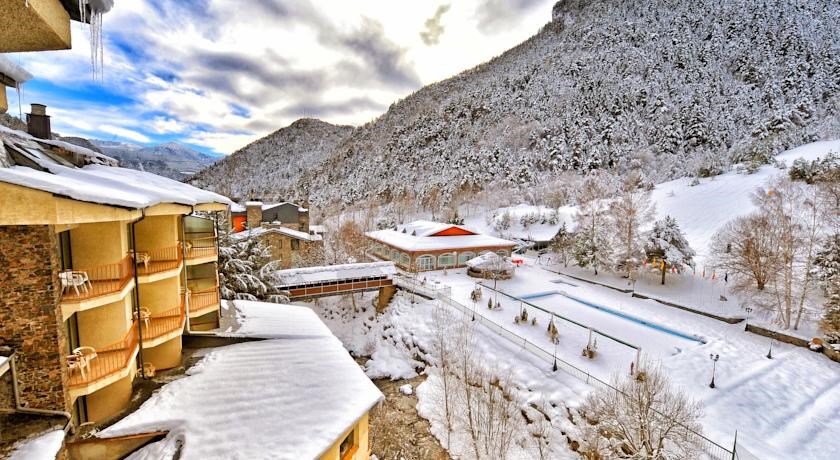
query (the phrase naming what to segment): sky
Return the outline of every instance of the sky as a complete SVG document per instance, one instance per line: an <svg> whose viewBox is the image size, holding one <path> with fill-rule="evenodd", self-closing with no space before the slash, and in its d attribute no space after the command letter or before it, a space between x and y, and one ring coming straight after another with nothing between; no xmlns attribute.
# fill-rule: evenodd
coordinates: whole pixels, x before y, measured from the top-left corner
<svg viewBox="0 0 840 460"><path fill-rule="evenodd" d="M389 105L427 84L442 80L488 60L532 36L550 19L553 0L167 0L117 0L114 7L103 19L104 66L101 78L92 76L89 26L74 22L72 28L73 50L7 54L36 77L25 84L21 101L24 114L31 102L47 104L55 133L148 145L176 141L208 153L229 154L255 140L306 116L338 124L361 125L384 113ZM17 115L18 96L9 92L10 113Z"/></svg>

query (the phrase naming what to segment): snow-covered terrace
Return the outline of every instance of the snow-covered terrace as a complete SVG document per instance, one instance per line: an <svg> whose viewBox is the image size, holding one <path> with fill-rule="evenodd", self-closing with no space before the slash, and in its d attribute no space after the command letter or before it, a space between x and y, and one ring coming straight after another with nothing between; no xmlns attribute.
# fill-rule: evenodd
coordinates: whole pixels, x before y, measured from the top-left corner
<svg viewBox="0 0 840 460"><path fill-rule="evenodd" d="M80 201L137 209L168 203L192 206L209 203L231 204L229 198L170 179L146 172L117 167L116 160L88 149L61 141L37 139L25 133L0 126L0 181L46 192ZM69 152L79 160L80 167L48 148L53 147ZM27 161L27 165L18 165L9 153L11 149Z"/></svg>
<svg viewBox="0 0 840 460"><path fill-rule="evenodd" d="M100 434L106 437L169 429L170 433L165 440L144 448L140 458L171 458L176 452L179 441L183 443L180 459L230 458L274 458L291 459L318 458L383 397L342 345L312 310L306 307L243 301L230 302L235 309L237 326L231 332L237 335L275 338L271 340L239 344L215 349L188 372L188 376L165 385L136 411Z"/></svg>
<svg viewBox="0 0 840 460"><path fill-rule="evenodd" d="M365 279L389 277L396 273L396 268L394 262L374 262L372 263L362 263L315 267L310 267L277 271L276 274L282 286L318 284L348 280L361 280Z"/></svg>

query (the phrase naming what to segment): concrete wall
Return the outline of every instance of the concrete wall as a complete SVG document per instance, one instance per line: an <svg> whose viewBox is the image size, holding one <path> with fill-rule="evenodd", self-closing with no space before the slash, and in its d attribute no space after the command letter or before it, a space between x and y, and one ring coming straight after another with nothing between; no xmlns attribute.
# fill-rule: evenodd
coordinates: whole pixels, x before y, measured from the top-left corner
<svg viewBox="0 0 840 460"><path fill-rule="evenodd" d="M81 346L91 346L95 348L103 347L124 338L132 324L133 316L131 294L120 301L103 306L76 313L78 322L79 342Z"/></svg>
<svg viewBox="0 0 840 460"><path fill-rule="evenodd" d="M59 303L61 289L58 274L60 267L57 237L52 226L40 225L36 226L0 226L0 286L4 287L0 299L0 346L6 345L17 352L17 366L21 397L32 408L59 410L70 410L67 388L68 374L64 359L68 352Z"/></svg>
<svg viewBox="0 0 840 460"><path fill-rule="evenodd" d="M160 216L148 216L144 219L138 222L135 227L135 234L137 250L141 251L159 248L164 248L177 245L180 238L180 215L162 215Z"/></svg>
<svg viewBox="0 0 840 460"><path fill-rule="evenodd" d="M164 343L152 348L144 348L143 353L143 357L144 363L152 363L157 371L176 367L181 364L182 341L180 335Z"/></svg>
<svg viewBox="0 0 840 460"><path fill-rule="evenodd" d="M117 263L127 255L128 249L128 231L126 222L105 222L101 223L82 224L70 229L70 244L72 252L73 267L79 269L89 268L100 265Z"/></svg>
<svg viewBox="0 0 840 460"><path fill-rule="evenodd" d="M87 396L87 409L88 421L95 422L100 422L117 414L128 407L131 398L134 375L133 373L124 378L105 387Z"/></svg>

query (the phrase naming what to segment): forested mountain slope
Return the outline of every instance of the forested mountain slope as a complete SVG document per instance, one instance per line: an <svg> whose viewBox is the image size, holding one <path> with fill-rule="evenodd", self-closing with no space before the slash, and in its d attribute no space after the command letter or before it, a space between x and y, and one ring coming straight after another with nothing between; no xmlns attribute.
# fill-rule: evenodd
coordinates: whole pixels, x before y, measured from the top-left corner
<svg viewBox="0 0 840 460"><path fill-rule="evenodd" d="M392 196L404 193L421 198L436 188L443 196L491 184L526 188L552 174L568 170L582 171L608 167L621 171L640 167L654 183L687 175L720 173L733 161L765 162L777 152L815 140L840 137L840 6L835 0L615 0L611 1L567 0L555 4L552 21L533 37L486 64L420 90L393 105L381 117L357 129L334 148L324 162L310 162L306 168L287 162L324 148L322 136L311 136L316 143L298 142L278 148L270 135L261 155L235 176L222 163L200 174L195 183L219 191L260 195L291 189L297 194L306 194L314 204L341 201L349 204L371 196Z"/></svg>
<svg viewBox="0 0 840 460"><path fill-rule="evenodd" d="M349 126L338 126L314 119L301 119L250 144L198 173L189 180L191 184L219 192L237 199L256 199L279 200L304 198L296 184L304 171L319 168L328 156L340 142L347 138L354 129Z"/></svg>

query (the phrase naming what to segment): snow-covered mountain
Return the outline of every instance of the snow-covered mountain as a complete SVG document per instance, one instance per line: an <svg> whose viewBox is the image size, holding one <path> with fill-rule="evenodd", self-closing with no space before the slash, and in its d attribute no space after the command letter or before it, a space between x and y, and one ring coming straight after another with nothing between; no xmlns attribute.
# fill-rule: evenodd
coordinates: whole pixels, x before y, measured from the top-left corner
<svg viewBox="0 0 840 460"><path fill-rule="evenodd" d="M300 179L307 171L320 170L326 158L353 132L353 127L334 125L315 119L302 119L246 146L200 172L190 179L190 183L199 187L220 191L224 195L239 199L256 198L270 200L300 199L304 197L298 185Z"/></svg>
<svg viewBox="0 0 840 460"><path fill-rule="evenodd" d="M183 145L173 142L148 147L125 142L98 140L89 141L103 153L117 159L122 167L143 170L174 179L181 180L210 165L219 159L218 157L199 152Z"/></svg>
<svg viewBox="0 0 840 460"><path fill-rule="evenodd" d="M654 183L689 175L709 176L722 172L733 162L765 162L771 156L793 146L840 135L840 4L834 0L618 0L607 2L563 0L555 5L550 22L530 39L489 62L454 77L423 88L395 104L379 118L354 130L323 162L310 162L307 168L285 168L283 158L299 158L324 147L324 143L265 150L259 161L276 165L268 169L252 164L241 170L215 168L201 174L196 184L236 195L266 195L289 189L308 195L314 204L339 201L352 204L371 196L389 197L406 192L422 197L436 189L445 198L489 185L517 188L529 187L548 175L567 170L584 171L608 166L620 171L640 167Z"/></svg>

